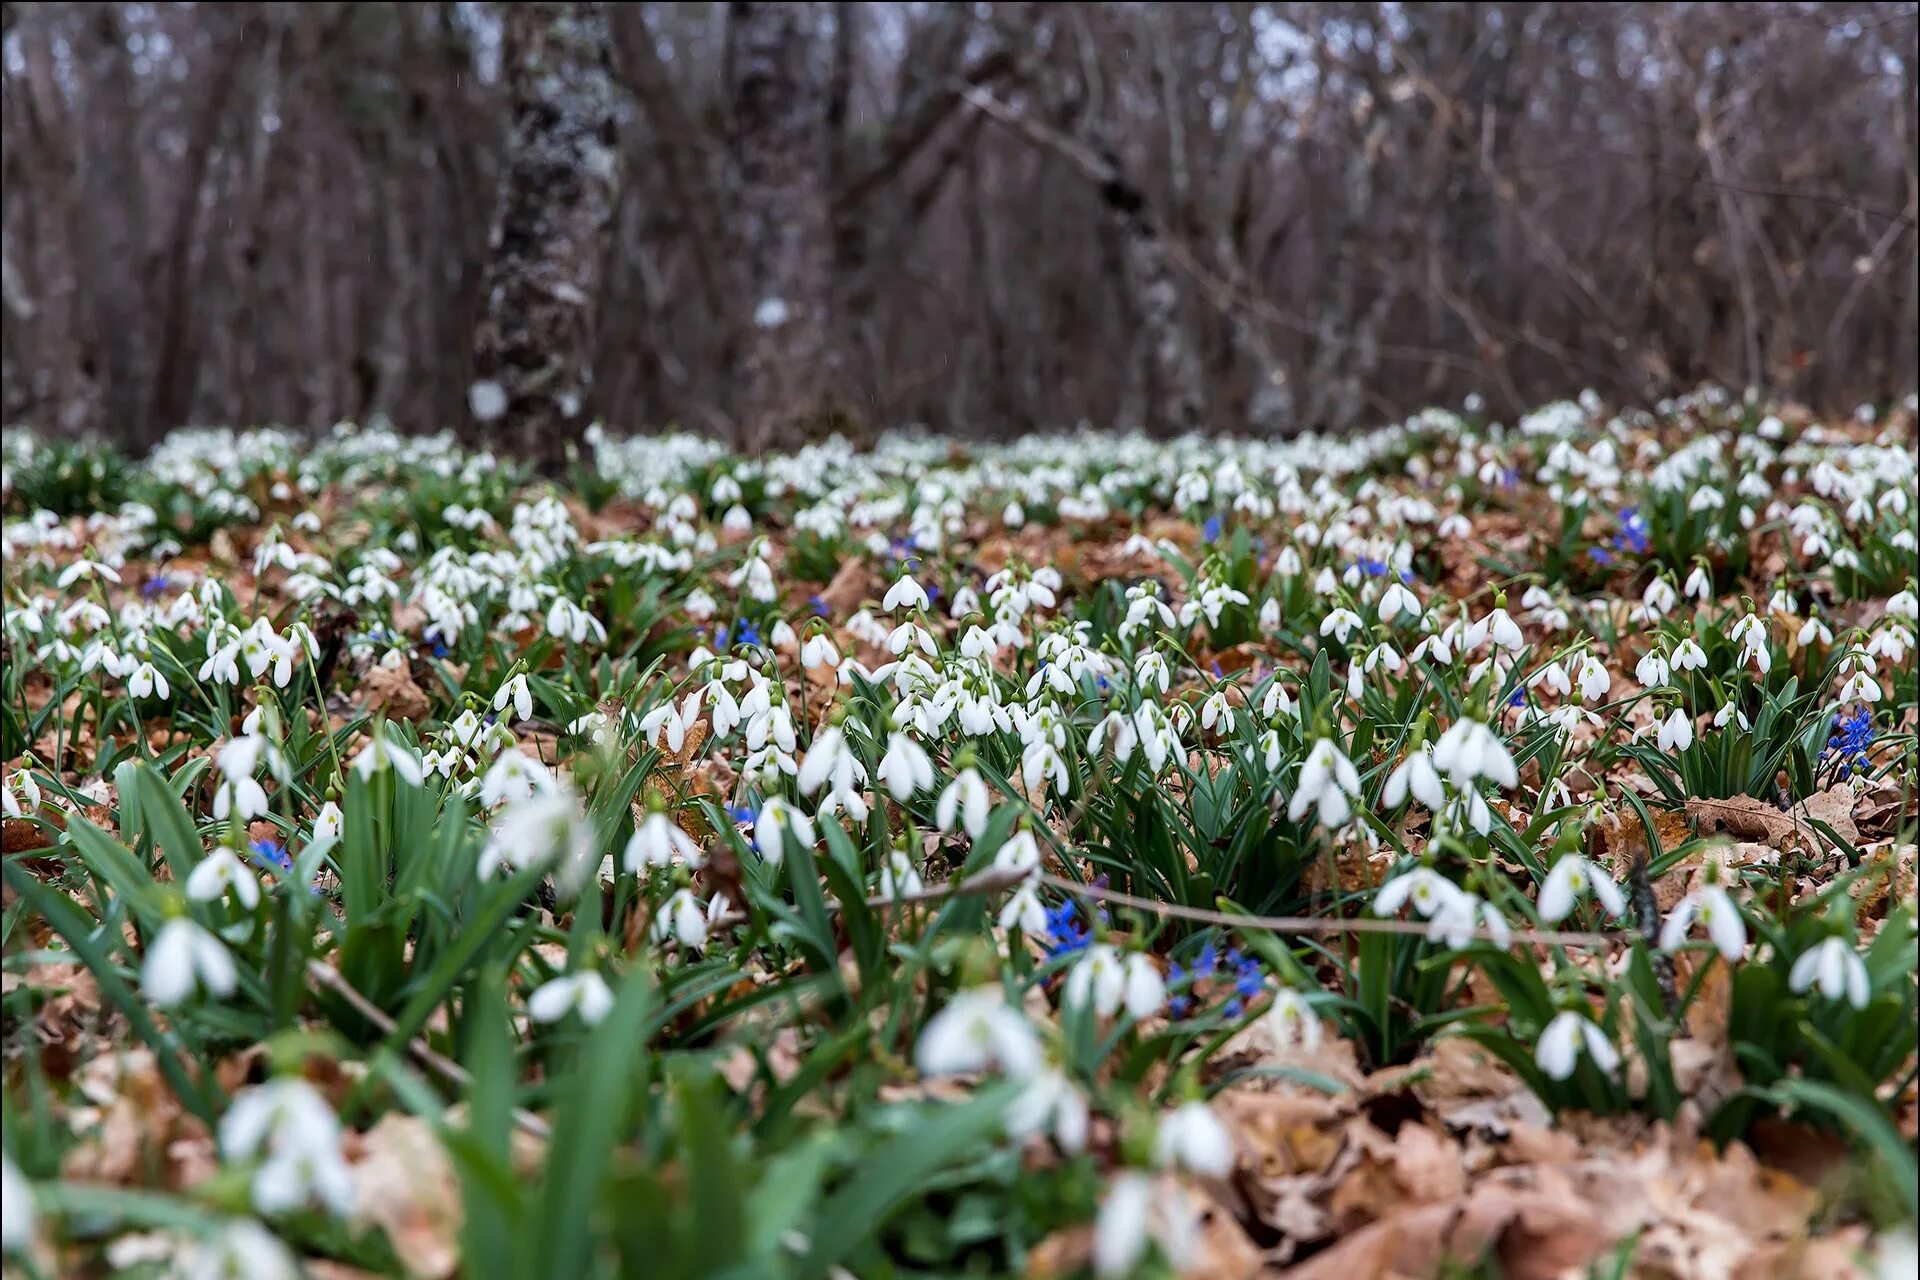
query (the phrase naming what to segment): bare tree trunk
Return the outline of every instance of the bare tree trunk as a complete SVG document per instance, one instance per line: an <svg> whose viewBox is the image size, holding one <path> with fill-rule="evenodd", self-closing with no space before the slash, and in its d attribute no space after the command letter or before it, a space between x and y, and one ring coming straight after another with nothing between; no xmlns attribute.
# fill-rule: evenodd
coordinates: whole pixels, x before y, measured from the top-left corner
<svg viewBox="0 0 1920 1280"><path fill-rule="evenodd" d="M615 136L616 100L606 13L598 3L552 3L509 7L506 36L511 123L485 278L484 313L474 339L475 381L469 389L469 408L478 427L550 472L564 462L566 445L580 433L591 380L590 364L607 246L617 205L620 157Z"/></svg>
<svg viewBox="0 0 1920 1280"><path fill-rule="evenodd" d="M831 336L831 244L825 172L824 91L816 49L820 6L806 3L735 3L730 5L727 50L732 119L731 147L737 169L739 251L747 282L748 325L742 341L736 413L743 443L754 450L791 444L838 417L839 361Z"/></svg>

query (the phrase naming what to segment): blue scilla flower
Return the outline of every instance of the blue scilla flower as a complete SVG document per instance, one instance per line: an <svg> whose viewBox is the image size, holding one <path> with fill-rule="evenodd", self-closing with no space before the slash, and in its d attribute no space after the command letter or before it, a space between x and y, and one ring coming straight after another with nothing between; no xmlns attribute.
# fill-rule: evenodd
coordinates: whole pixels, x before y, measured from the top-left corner
<svg viewBox="0 0 1920 1280"><path fill-rule="evenodd" d="M1822 753L1823 761L1838 761L1842 773L1862 773L1869 768L1868 752L1876 735L1870 712L1862 706L1850 715L1836 713L1832 718L1833 732Z"/></svg>
<svg viewBox="0 0 1920 1280"><path fill-rule="evenodd" d="M1208 517L1203 526L1203 537L1206 542L1211 543L1217 541L1221 535L1223 526L1221 518L1218 514Z"/></svg>
<svg viewBox="0 0 1920 1280"><path fill-rule="evenodd" d="M730 805L727 810L734 823L742 825L752 825L757 819L757 814L752 807L745 805Z"/></svg>
<svg viewBox="0 0 1920 1280"><path fill-rule="evenodd" d="M270 838L262 838L252 842L250 846L250 854L254 862L266 871L283 874L291 872L293 865L293 860L283 844Z"/></svg>
<svg viewBox="0 0 1920 1280"><path fill-rule="evenodd" d="M171 585L170 580L164 575L158 575L148 580L141 588L142 595L149 598L159 595L169 589Z"/></svg>

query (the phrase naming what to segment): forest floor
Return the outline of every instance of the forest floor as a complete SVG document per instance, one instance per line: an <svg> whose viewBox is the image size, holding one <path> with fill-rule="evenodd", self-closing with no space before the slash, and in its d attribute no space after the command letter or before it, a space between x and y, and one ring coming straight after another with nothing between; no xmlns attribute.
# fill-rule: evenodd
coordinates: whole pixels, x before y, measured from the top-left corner
<svg viewBox="0 0 1920 1280"><path fill-rule="evenodd" d="M8 433L4 493L4 1208L0 1244L19 1275L842 1276L1912 1276L1916 1206L1916 449L1911 404L1869 423L1703 392L1648 415L1565 401L1505 427L1441 412L1343 440L1256 441L1080 433L994 446L903 436L750 459L696 437L588 438L561 482L440 437L343 428L314 444L274 430L181 432L146 460Z"/></svg>

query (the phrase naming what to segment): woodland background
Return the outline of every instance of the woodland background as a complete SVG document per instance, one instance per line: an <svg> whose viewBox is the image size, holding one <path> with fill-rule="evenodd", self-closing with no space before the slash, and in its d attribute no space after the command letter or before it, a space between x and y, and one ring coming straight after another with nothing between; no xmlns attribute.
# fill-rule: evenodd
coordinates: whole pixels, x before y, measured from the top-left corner
<svg viewBox="0 0 1920 1280"><path fill-rule="evenodd" d="M98 431L140 448L180 423L323 424L384 414L409 430L454 427L548 454L593 416L630 431L678 422L755 447L913 422L984 437L1073 422L1277 433L1357 425L1479 392L1496 415L1591 385L1617 403L1642 403L1708 379L1843 407L1911 391L1920 357L1914 5L1212 4L6 4L4 14L3 419L57 434Z"/></svg>

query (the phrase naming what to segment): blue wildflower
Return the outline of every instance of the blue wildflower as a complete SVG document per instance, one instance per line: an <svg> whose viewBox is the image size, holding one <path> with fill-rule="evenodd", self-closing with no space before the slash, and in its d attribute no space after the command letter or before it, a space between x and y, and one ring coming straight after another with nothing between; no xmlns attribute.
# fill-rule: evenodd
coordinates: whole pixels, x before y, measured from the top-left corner
<svg viewBox="0 0 1920 1280"><path fill-rule="evenodd" d="M825 616L829 611L828 606L822 596L817 593L809 596L808 603L817 616Z"/></svg>
<svg viewBox="0 0 1920 1280"><path fill-rule="evenodd" d="M751 825L757 820L757 813L748 805L730 805L727 810L730 816L736 824Z"/></svg>
<svg viewBox="0 0 1920 1280"><path fill-rule="evenodd" d="M1871 766L1867 755L1876 735L1870 712L1862 706L1849 716L1837 713L1831 718L1834 731L1822 753L1823 762L1838 761L1841 773L1863 773Z"/></svg>
<svg viewBox="0 0 1920 1280"><path fill-rule="evenodd" d="M156 596L171 588L170 580L164 575L159 575L149 579L141 588L142 595L148 598Z"/></svg>
<svg viewBox="0 0 1920 1280"><path fill-rule="evenodd" d="M1222 533L1222 520L1218 514L1208 517L1203 526L1203 537L1206 542L1211 543L1217 541Z"/></svg>
<svg viewBox="0 0 1920 1280"><path fill-rule="evenodd" d="M250 848L252 859L262 870L283 874L291 872L293 865L293 860L283 844L270 838L264 838L252 841Z"/></svg>

